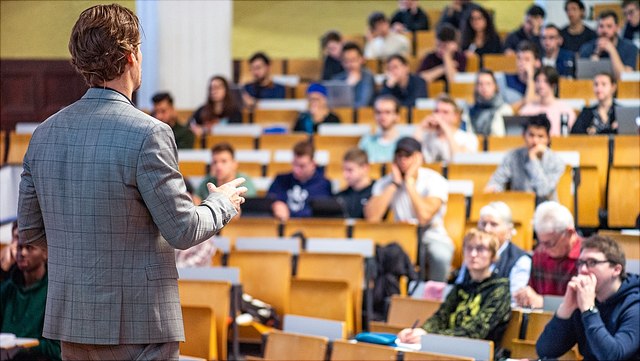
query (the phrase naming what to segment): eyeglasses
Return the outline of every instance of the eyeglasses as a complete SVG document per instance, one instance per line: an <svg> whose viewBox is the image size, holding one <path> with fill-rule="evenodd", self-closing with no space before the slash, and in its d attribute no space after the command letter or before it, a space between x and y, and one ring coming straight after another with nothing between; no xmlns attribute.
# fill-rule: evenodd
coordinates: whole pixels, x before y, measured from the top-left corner
<svg viewBox="0 0 640 361"><path fill-rule="evenodd" d="M465 245L464 247L464 251L468 253L472 253L474 250L479 254L484 253L489 251L489 247L482 245L473 246L469 245Z"/></svg>
<svg viewBox="0 0 640 361"><path fill-rule="evenodd" d="M588 266L586 267L588 268L592 268L599 264L606 263L611 263L611 261L607 260L598 260L590 258L589 259L583 260L578 260L576 261L576 265L577 269L579 269L584 265Z"/></svg>
<svg viewBox="0 0 640 361"><path fill-rule="evenodd" d="M550 249L555 247L558 243L564 236L566 232L567 231L563 231L552 239L548 240L544 240L540 239L540 236L538 236L538 240L539 244L545 248Z"/></svg>

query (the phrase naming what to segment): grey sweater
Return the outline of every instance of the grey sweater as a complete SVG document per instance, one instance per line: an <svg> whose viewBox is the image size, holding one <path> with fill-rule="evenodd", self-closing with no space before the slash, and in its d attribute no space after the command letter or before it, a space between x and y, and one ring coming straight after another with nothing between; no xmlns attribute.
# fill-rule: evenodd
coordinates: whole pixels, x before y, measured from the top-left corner
<svg viewBox="0 0 640 361"><path fill-rule="evenodd" d="M509 183L510 185L509 190L520 191L527 191L536 193L536 205L544 201L557 199L556 189L560 178L565 170L565 164L559 155L548 149L543 155L542 159L530 160L528 154L528 150L525 146L508 152L502 162L489 181L489 185L493 186L499 191L504 191Z"/></svg>

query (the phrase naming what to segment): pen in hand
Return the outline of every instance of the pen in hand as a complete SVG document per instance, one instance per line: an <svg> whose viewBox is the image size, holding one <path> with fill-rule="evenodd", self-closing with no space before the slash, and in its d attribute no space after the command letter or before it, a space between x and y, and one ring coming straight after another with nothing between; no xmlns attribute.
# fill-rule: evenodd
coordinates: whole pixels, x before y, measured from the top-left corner
<svg viewBox="0 0 640 361"><path fill-rule="evenodd" d="M411 327L411 329L415 329L418 325L420 320L418 319L417 318Z"/></svg>

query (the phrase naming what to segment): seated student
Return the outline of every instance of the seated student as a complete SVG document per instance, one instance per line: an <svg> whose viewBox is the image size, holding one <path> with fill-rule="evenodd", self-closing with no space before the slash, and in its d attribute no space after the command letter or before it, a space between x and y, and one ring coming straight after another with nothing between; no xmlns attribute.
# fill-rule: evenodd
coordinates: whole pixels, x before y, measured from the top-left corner
<svg viewBox="0 0 640 361"><path fill-rule="evenodd" d="M439 20L438 21L436 29L439 30L446 24L450 25L458 29L462 27L465 19L467 19L469 15L471 10L481 6L469 0L451 0L449 5L447 5L443 11Z"/></svg>
<svg viewBox="0 0 640 361"><path fill-rule="evenodd" d="M536 350L541 359L557 359L577 343L580 354L587 360L640 360L640 279L638 275L625 272L625 253L618 244L610 238L595 235L583 241L579 258L576 263L579 274L571 278L562 302L536 343Z"/></svg>
<svg viewBox="0 0 640 361"><path fill-rule="evenodd" d="M246 105L250 108L254 107L258 99L281 99L285 98L285 87L272 81L270 71L271 60L265 53L259 52L251 56L249 60L250 71L253 78L251 82L244 85L243 90L244 88L243 98Z"/></svg>
<svg viewBox="0 0 640 361"><path fill-rule="evenodd" d="M499 247L499 240L491 234L473 228L465 236L463 241L464 263L469 273L470 277L461 284L456 284L434 315L429 318L420 328L405 328L398 333L399 341L405 343L420 343L421 336L431 333L480 339L484 339L493 341L497 349L510 318L511 313L509 287L509 280L492 272L492 264L496 261Z"/></svg>
<svg viewBox="0 0 640 361"><path fill-rule="evenodd" d="M419 5L418 0L399 0L398 5L399 9L394 13L391 19L391 25L394 30L399 33L408 32L413 32L423 30L429 30L429 20L427 15Z"/></svg>
<svg viewBox="0 0 640 361"><path fill-rule="evenodd" d="M615 107L617 104L614 99L617 87L615 78L609 73L602 73L595 75L593 82L593 88L595 97L599 103L589 107L585 106L579 115L571 130L571 134L587 134L591 135L617 133L618 124L616 120L615 111Z"/></svg>
<svg viewBox="0 0 640 361"><path fill-rule="evenodd" d="M497 260L491 267L494 273L501 277L509 278L509 283L510 293L513 297L517 291L527 286L531 271L532 261L531 256L519 247L510 241L515 232L514 226L512 220L512 212L508 205L503 202L492 202L480 208L480 216L477 226L478 229L491 234L498 238L499 244L497 255ZM455 279L455 284L460 284L468 280L469 276L466 265L462 265Z"/></svg>
<svg viewBox="0 0 640 361"><path fill-rule="evenodd" d="M635 0L623 0L622 4L623 12L625 16L626 20L626 24L622 32L622 37L627 40L631 41L636 47L636 48L640 49L640 4Z"/></svg>
<svg viewBox="0 0 640 361"><path fill-rule="evenodd" d="M614 75L619 80L621 73L636 70L638 53L638 49L628 40L618 36L619 28L619 20L617 14L613 11L607 10L601 12L598 18L598 25L597 32L598 38L586 43L580 48L579 53L581 58L588 58L592 60L598 60L602 58L610 58Z"/></svg>
<svg viewBox="0 0 640 361"><path fill-rule="evenodd" d="M474 53L478 55L502 53L502 45L499 35L496 30L492 17L487 10L481 7L478 7L471 10L469 15L463 25L461 33L460 49L468 56Z"/></svg>
<svg viewBox="0 0 640 361"><path fill-rule="evenodd" d="M434 112L423 119L419 127L416 128L415 138L421 142L424 159L428 163L443 161L448 162L453 159L454 154L461 153L472 153L478 151L478 139L473 133L467 132L460 129L462 111L454 100L447 95L441 95L437 100Z"/></svg>
<svg viewBox="0 0 640 361"><path fill-rule="evenodd" d="M327 103L327 97L328 95L326 87L318 83L311 83L307 89L308 111L302 112L298 117L293 130L312 134L316 133L319 125L321 124L334 123L332 124L340 123L340 119L333 113L330 110Z"/></svg>
<svg viewBox="0 0 640 361"><path fill-rule="evenodd" d="M535 89L536 97L531 101L526 102L520 109L518 115L532 115L545 114L551 123L550 136L557 136L561 135L562 123L562 117L566 117L568 124L567 132L572 127L575 122L576 118L575 112L571 106L555 96L558 84L558 74L553 67L545 66L535 72Z"/></svg>
<svg viewBox="0 0 640 361"><path fill-rule="evenodd" d="M371 196L373 182L370 176L370 168L367 155L363 150L357 148L353 148L345 153L343 160L343 178L346 180L348 187L336 195L338 199L345 209L350 218L364 218L363 208Z"/></svg>
<svg viewBox="0 0 640 361"><path fill-rule="evenodd" d="M292 217L309 217L313 214L310 205L310 200L318 198L332 197L331 184L325 177L322 170L317 168L314 158L314 146L308 141L301 141L294 146L293 153L292 172L278 175L273 182L268 190L267 197L275 200L272 206L272 211L275 218L281 221L285 221Z"/></svg>
<svg viewBox="0 0 640 361"><path fill-rule="evenodd" d="M432 52L428 53L423 59L417 71L425 82L430 83L435 81L442 80L447 84L453 83L456 72L464 72L466 68L466 57L463 52L459 50L457 39L456 29L449 25L444 25L438 32L436 36L436 49Z"/></svg>
<svg viewBox="0 0 640 361"><path fill-rule="evenodd" d="M334 76L333 80L344 80L349 85L354 87L354 108L370 106L374 98L375 92L375 82L373 74L364 65L364 59L362 51L358 45L351 42L346 42L342 48L342 63L344 71Z"/></svg>
<svg viewBox="0 0 640 361"><path fill-rule="evenodd" d="M543 50L542 63L543 66L550 66L556 69L560 76L569 77L573 77L574 75L575 64L574 53L568 50L561 48L563 41L559 28L552 24L547 24L542 31L542 46Z"/></svg>
<svg viewBox="0 0 640 361"><path fill-rule="evenodd" d="M477 75L474 93L475 102L469 111L470 123L472 130L475 134L489 136L489 135L498 136L504 136L506 132L503 116L513 116L513 110L511 106L505 103L500 93L494 74L491 70L480 70Z"/></svg>
<svg viewBox="0 0 640 361"><path fill-rule="evenodd" d="M389 57L386 61L386 65L385 80L380 95L386 95L388 94L393 96L404 106L409 107L413 107L417 98L427 98L427 90L425 81L418 76L411 74L408 60L402 56L397 54Z"/></svg>
<svg viewBox="0 0 640 361"><path fill-rule="evenodd" d="M195 139L193 132L186 126L180 123L178 119L177 114L173 105L173 99L169 93L164 92L162 93L156 93L152 98L153 107L152 116L170 126L173 132L176 143L178 149L188 149L193 148Z"/></svg>
<svg viewBox="0 0 640 361"><path fill-rule="evenodd" d="M217 124L238 123L242 123L242 115L239 107L234 100L231 94L228 82L225 77L217 75L211 78L209 84L206 103L198 108L191 117L190 125L193 132L199 137L203 135L210 134L213 126Z"/></svg>
<svg viewBox="0 0 640 361"><path fill-rule="evenodd" d="M534 230L537 236L538 244L533 253L531 273L528 285L518 291L513 295L518 306L529 308L543 308L543 295L562 295L566 292L568 283L573 276L577 274L576 261L579 255L582 241L574 226L574 219L569 210L558 202L548 201L542 203L536 207L533 220Z"/></svg>
<svg viewBox="0 0 640 361"><path fill-rule="evenodd" d="M518 46L522 41L527 40L532 42L537 48L539 52L541 50L540 35L542 26L546 15L544 9L537 5L531 5L527 10L523 24L519 29L510 33L507 37L504 44L505 54L508 54L516 52Z"/></svg>
<svg viewBox="0 0 640 361"><path fill-rule="evenodd" d="M443 220L445 215L448 198L448 185L445 179L438 173L430 169L422 167L423 161L420 142L411 137L403 137L396 143L393 162L389 173L374 183L372 195L364 210L365 218L369 221L378 222L383 219L388 209L392 209L396 221L416 222L425 228L421 238L421 248L425 248L426 262L428 266L428 279L443 282L448 276L453 254L454 246L446 231Z"/></svg>
<svg viewBox="0 0 640 361"><path fill-rule="evenodd" d="M584 24L585 12L585 4L580 0L565 0L564 9L570 24L561 30L561 35L563 39L562 47L574 53L578 52L582 45L598 37L597 34L590 28Z"/></svg>
<svg viewBox="0 0 640 361"><path fill-rule="evenodd" d="M390 95L379 95L374 103L374 114L377 126L376 133L363 135L359 142L358 147L366 152L370 163L386 163L392 161L397 139L399 138L399 133L396 127L400 116L400 105L397 99Z"/></svg>
<svg viewBox="0 0 640 361"><path fill-rule="evenodd" d="M557 198L556 189L560 178L565 170L565 164L558 154L549 149L550 137L549 132L550 124L545 115L529 117L523 133L525 146L512 150L506 154L501 164L495 171L484 190L489 193L505 191L510 184L510 190L519 191L536 192L536 204L548 200Z"/></svg>
<svg viewBox="0 0 640 361"><path fill-rule="evenodd" d="M3 247L0 253L0 282L1 282L8 278L13 269L17 267L16 264L16 259L18 239L17 221L12 222L12 239L10 245Z"/></svg>
<svg viewBox="0 0 640 361"><path fill-rule="evenodd" d="M332 30L324 34L321 39L321 47L324 54L321 80L331 80L335 75L344 71L341 61L342 45L342 38L339 32Z"/></svg>
<svg viewBox="0 0 640 361"><path fill-rule="evenodd" d="M366 35L367 40L364 51L365 58L370 59L385 59L394 54L400 54L406 56L411 54L411 45L409 41L406 37L391 30L389 22L385 15L380 12L373 12L368 19L369 30Z"/></svg>
<svg viewBox="0 0 640 361"><path fill-rule="evenodd" d="M13 269L8 280L4 281L0 287L0 331L4 333L11 333L19 337L38 339L39 345L33 348L17 349L17 354L9 356L12 358L24 360L35 360L44 359L61 360L60 341L47 339L42 336L44 321L48 282L47 267L47 250L34 245L28 245L18 244L17 248L16 259L17 268Z"/></svg>
<svg viewBox="0 0 640 361"><path fill-rule="evenodd" d="M245 197L256 197L256 189L250 177L242 172L238 172L238 164L234 157L235 153L234 149L229 143L223 142L213 146L211 150L212 156L209 174L202 181L198 187L195 195L202 199L206 199L209 194L207 183L212 183L217 187L239 177L246 178L243 184L247 189Z"/></svg>
<svg viewBox="0 0 640 361"><path fill-rule="evenodd" d="M524 102L533 100L535 97L534 77L535 71L541 67L540 53L537 47L531 41L523 41L518 45L516 55L516 65L517 71L513 74L507 74L503 77L499 78L499 86L502 95L505 102L511 105L514 109L518 109Z"/></svg>

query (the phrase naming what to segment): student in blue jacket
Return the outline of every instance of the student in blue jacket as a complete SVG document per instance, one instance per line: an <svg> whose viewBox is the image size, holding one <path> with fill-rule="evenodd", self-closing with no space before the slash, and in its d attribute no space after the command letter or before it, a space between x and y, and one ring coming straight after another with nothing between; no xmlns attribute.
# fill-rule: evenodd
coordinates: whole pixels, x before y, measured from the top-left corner
<svg viewBox="0 0 640 361"><path fill-rule="evenodd" d="M583 241L577 265L579 274L570 280L562 303L538 340L536 350L541 359L559 357L569 350L576 343L585 360L635 360L640 358L640 279L638 275L625 273L625 256L619 245L612 239L599 236L593 236Z"/></svg>

